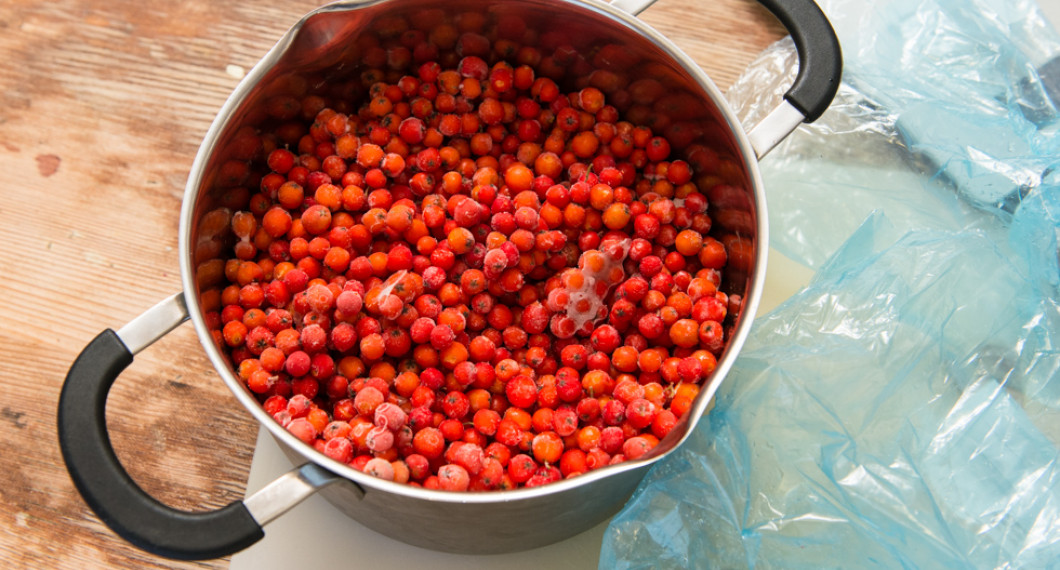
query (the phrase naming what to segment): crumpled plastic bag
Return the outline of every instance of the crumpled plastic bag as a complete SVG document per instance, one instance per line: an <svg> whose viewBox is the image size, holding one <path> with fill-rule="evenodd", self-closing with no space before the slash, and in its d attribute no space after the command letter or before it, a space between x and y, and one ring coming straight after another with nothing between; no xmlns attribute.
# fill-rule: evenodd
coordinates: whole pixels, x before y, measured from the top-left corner
<svg viewBox="0 0 1060 570"><path fill-rule="evenodd" d="M719 389L715 406L682 447L656 465L605 534L599 568L956 568L1060 568L1060 232L1060 179L1048 168L1015 205L977 201L972 177L959 188L916 161L916 150L897 132L897 118L910 104L940 100L976 118L987 99L934 86L951 76L972 86L965 71L979 60L956 57L966 49L1007 55L997 61L1042 63L1052 52L1032 50L1056 46L1052 29L1035 39L1022 35L1042 21L1030 0L961 2L956 0L867 2L856 12L851 1L822 2L840 36L847 62L840 98L817 124L802 127L763 161L773 247L817 271L809 285L756 322L735 366ZM1025 161L983 159L989 168L1060 163L1048 140L1050 125L1032 127L1017 97L990 111L993 121L1002 115L1031 146ZM729 95L753 115L758 104L739 97L744 80L758 71L755 65ZM890 77L900 69L934 70L934 77ZM774 64L791 51L780 44L764 57ZM938 59L948 44L954 57Z"/></svg>
<svg viewBox="0 0 1060 570"><path fill-rule="evenodd" d="M828 0L821 3L839 35L844 55L844 80L830 109L815 123L802 126L773 150L761 164L768 200L772 247L814 269L839 247L873 209L886 209L894 223L909 229L990 229L1011 219L1011 210L977 200L995 179L1018 179L1033 188L1046 183L1060 154L1060 112L1057 108L1060 68L1054 64L1052 99L1038 70L1060 55L1060 36L1046 22L1033 0ZM767 49L729 90L726 97L748 130L771 110L794 79L798 60L789 37ZM925 109L947 114L947 118L905 133L899 126L928 114ZM958 189L945 173L961 179ZM1015 150L1000 152L997 141ZM978 138L967 131L978 125Z"/></svg>

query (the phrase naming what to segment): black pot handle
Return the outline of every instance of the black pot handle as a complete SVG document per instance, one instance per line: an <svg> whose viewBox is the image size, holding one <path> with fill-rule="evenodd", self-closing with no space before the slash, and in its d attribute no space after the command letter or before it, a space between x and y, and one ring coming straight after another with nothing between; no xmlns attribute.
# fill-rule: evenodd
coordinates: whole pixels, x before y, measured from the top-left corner
<svg viewBox="0 0 1060 570"><path fill-rule="evenodd" d="M118 376L133 360L133 352L114 331L107 329L88 344L70 368L61 391L58 410L58 434L63 457L73 482L88 505L104 523L129 542L146 551L169 558L187 560L216 558L242 550L262 538L265 533L241 500L215 511L190 513L166 506L145 493L131 478L118 460L107 433L105 408L108 392ZM162 336L187 317L182 297L174 296L143 315L158 314L158 307L166 308L171 320L179 316L172 315L174 303L184 310L183 317L164 325L169 327L157 336Z"/></svg>
<svg viewBox="0 0 1060 570"><path fill-rule="evenodd" d="M842 52L835 32L827 18L818 5L812 0L757 0L778 19L791 35L797 49L799 61L798 74L793 84L783 97L804 115L804 122L813 122L822 115L835 97L840 83L842 71Z"/></svg>
<svg viewBox="0 0 1060 570"><path fill-rule="evenodd" d="M779 20L793 38L798 54L799 66L796 78L783 97L783 101L748 132L749 142L760 160L800 124L812 122L819 118L832 102L840 86L842 70L842 54L838 39L828 19L814 0L757 0ZM612 0L611 6L635 16L657 0Z"/></svg>

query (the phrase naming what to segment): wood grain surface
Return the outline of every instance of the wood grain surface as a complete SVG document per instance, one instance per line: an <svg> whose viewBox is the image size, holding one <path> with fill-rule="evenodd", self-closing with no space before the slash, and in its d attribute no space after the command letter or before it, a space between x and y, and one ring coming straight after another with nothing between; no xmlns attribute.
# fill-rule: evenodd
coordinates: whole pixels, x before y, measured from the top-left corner
<svg viewBox="0 0 1060 570"><path fill-rule="evenodd" d="M227 568L227 559L195 563L172 562L140 552L117 537L85 506L64 469L54 426L58 396L66 372L80 350L103 328L117 328L181 287L178 265L178 217L186 177L208 125L239 80L299 17L322 3L306 0L279 0L147 2L128 0L7 0L0 4L0 157L0 335L0 424L5 448L0 456L0 568ZM258 427L214 373L190 325L186 324L142 353L116 383L108 402L108 426L120 459L143 489L167 504L187 510L214 508L242 498ZM660 0L640 17L682 47L725 90L759 51L784 34L769 14L749 0Z"/></svg>

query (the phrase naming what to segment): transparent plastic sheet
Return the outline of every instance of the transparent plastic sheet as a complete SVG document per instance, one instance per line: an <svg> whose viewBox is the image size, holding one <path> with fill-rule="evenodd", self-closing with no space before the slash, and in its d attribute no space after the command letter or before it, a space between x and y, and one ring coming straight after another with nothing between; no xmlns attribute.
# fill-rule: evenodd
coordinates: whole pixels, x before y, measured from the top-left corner
<svg viewBox="0 0 1060 570"><path fill-rule="evenodd" d="M1045 82L1038 71L1060 54L1060 35L1048 25L1033 0L824 0L820 2L839 34L844 54L844 80L833 106L814 124L802 126L767 156L760 165L768 194L772 247L810 267L817 268L874 209L886 209L895 223L907 228L970 229L998 227L995 216L1007 221L1015 207L1005 185L1029 195L1053 169L1060 154L1060 123L1054 99L1060 97L1060 69L1053 65L1052 82ZM748 129L773 108L792 81L798 64L793 45L787 38L764 51L727 93L727 98ZM1010 203L996 204L987 199L994 194L998 201L1008 198Z"/></svg>
<svg viewBox="0 0 1060 570"><path fill-rule="evenodd" d="M822 2L843 42L846 66L839 98L817 124L802 127L763 161L773 247L817 272L810 285L758 320L737 362L718 392L716 406L681 448L658 464L605 533L599 568L891 567L1060 568L1060 204L1056 127L1041 118L1056 110L1045 108L1028 118L1027 101L1034 101L1034 70L1060 48L1031 1L838 1ZM959 186L940 174L946 165L925 165L896 125L903 111L925 102L944 105L976 120L1002 122L1028 144L1020 156L985 156L969 144L942 149L984 171L1038 170L1036 181L1013 203L980 201L976 185L990 184L990 177L969 177ZM787 40L769 49L728 94L749 125L791 82L776 71L790 69L794 55ZM1007 89L1028 74L1032 81Z"/></svg>
<svg viewBox="0 0 1060 570"><path fill-rule="evenodd" d="M874 210L882 209L890 213L894 222L908 228L969 228L996 224L981 212L960 202L953 192L929 177L920 176L910 159L910 155L895 130L895 114L851 82L854 72L849 61L845 63L844 80L831 106L817 122L799 127L764 159L760 165L767 194L771 246L793 260L816 270ZM793 79L798 60L791 39L786 37L763 52L726 94L747 130L763 118L780 98Z"/></svg>

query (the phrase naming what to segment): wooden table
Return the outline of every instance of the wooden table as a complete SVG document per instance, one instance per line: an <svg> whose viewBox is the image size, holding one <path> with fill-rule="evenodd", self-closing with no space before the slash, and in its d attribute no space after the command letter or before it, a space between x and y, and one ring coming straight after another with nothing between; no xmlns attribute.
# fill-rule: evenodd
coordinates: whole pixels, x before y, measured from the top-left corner
<svg viewBox="0 0 1060 570"><path fill-rule="evenodd" d="M0 5L0 186L2 324L0 425L5 443L0 470L0 566L7 568L156 568L227 567L227 560L180 564L142 553L111 533L85 505L69 480L57 444L55 415L59 392L68 367L87 342L106 327L117 328L181 287L178 265L178 218L185 181L194 156L210 122L238 81L300 16L321 3L313 0L221 2L205 0L147 3L131 0L8 0ZM214 373L190 325L186 324L142 353L116 383L108 402L108 424L117 453L141 487L167 504L189 510L217 507L242 498L258 427ZM767 11L747 0L660 0L641 16L700 63L724 91L758 52L784 34Z"/></svg>

